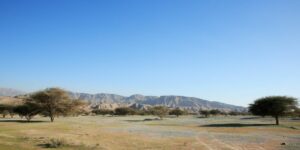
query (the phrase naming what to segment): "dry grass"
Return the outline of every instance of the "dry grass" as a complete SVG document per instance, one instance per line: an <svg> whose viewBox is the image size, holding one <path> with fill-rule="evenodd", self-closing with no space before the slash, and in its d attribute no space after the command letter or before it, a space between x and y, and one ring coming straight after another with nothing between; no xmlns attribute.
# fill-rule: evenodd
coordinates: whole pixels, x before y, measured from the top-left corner
<svg viewBox="0 0 300 150"><path fill-rule="evenodd" d="M36 120L41 120L41 122L26 123L22 122L14 122L17 118L5 120L0 119L0 150L15 149L43 149L45 143L52 139L63 139L67 143L57 149L105 149L109 150L142 149L184 149L188 150L193 149L230 149L234 150L251 149L255 150L258 149L300 149L300 121L283 120L281 126L267 125L260 125L274 123L273 119L266 118L264 119L241 119L241 117L222 117L203 119L190 116L177 118L167 118L161 121L142 121L146 118L153 118L153 116L139 116L117 117L86 116L84 117L57 118L55 123L48 122L47 118L36 118ZM291 126L299 129L292 129ZM280 145L285 142L285 146Z"/></svg>

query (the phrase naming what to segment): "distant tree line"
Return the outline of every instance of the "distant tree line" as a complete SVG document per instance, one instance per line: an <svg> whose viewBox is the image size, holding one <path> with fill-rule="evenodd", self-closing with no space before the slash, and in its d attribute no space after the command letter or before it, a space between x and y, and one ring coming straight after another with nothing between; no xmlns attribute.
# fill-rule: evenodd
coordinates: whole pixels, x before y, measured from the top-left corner
<svg viewBox="0 0 300 150"><path fill-rule="evenodd" d="M178 108L172 109L169 108L164 106L156 106L141 110L131 108L129 107L121 107L114 109L116 110L102 109L95 109L91 112L97 115L116 115L120 116L131 115L152 115L157 116L161 119L162 119L167 115L174 115L177 117L178 117L182 115L186 115L189 113L185 110L182 110Z"/></svg>
<svg viewBox="0 0 300 150"><path fill-rule="evenodd" d="M237 116L246 115L250 115L250 113L248 112L235 111L231 111L227 112L228 111L222 111L217 109L205 110L200 109L199 112L199 114L207 118L211 116L223 115L224 116Z"/></svg>

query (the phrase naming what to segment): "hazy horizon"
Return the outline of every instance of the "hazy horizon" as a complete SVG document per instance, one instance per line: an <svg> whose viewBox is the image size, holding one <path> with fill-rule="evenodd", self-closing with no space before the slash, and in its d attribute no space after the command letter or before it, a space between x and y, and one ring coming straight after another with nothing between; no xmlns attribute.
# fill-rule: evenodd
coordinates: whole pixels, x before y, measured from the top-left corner
<svg viewBox="0 0 300 150"><path fill-rule="evenodd" d="M97 93L109 93L127 96L134 94L151 95L157 96L164 95L177 95L193 97L242 106L246 106L258 98L271 95L286 95L299 98L300 84L300 43L300 1L295 0L237 1L233 0L225 1L181 1L177 0L153 1L77 1L0 1L0 52L1 64L0 87L17 89L28 92L43 89L49 87L60 87L74 92Z"/></svg>

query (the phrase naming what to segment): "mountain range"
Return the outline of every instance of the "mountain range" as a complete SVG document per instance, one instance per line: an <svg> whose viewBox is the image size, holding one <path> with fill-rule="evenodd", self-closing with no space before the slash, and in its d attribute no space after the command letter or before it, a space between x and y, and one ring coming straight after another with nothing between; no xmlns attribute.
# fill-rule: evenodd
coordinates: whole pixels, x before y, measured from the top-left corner
<svg viewBox="0 0 300 150"><path fill-rule="evenodd" d="M176 96L172 95L168 96L146 96L138 94L132 95L127 97L115 94L108 94L104 93L94 94L83 93L73 92L69 92L70 97L74 99L81 99L86 101L93 107L104 108L109 109L113 109L117 107L126 106L141 109L147 108L149 106L161 105L166 106L172 108L180 108L188 110L196 113L199 109L218 109L224 111L246 111L246 107L237 106L223 103L215 101L211 101L198 98L182 96ZM0 88L0 96L13 96L22 95L26 93L18 90L4 88Z"/></svg>
<svg viewBox="0 0 300 150"><path fill-rule="evenodd" d="M124 106L124 105L141 108L144 108L148 106L162 105L165 106L172 108L177 108L177 107L195 112L196 112L200 109L205 109L203 110L212 109L218 109L224 111L240 111L238 112L246 111L246 107L237 106L223 103L214 101L210 101L198 98L182 96L176 96L172 95L168 96L146 96L137 94L129 96L128 97L114 94L107 94L103 93L97 94L79 93L69 92L71 97L77 99L81 99L86 100L92 105L101 107L101 105L108 104L119 104L120 106ZM105 107L108 108L110 107Z"/></svg>

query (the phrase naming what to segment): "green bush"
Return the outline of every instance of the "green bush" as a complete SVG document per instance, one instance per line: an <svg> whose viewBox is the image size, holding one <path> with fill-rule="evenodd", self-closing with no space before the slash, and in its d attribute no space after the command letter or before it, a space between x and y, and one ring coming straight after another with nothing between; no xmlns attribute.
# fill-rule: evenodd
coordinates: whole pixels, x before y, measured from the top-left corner
<svg viewBox="0 0 300 150"><path fill-rule="evenodd" d="M91 112L94 113L97 115L113 115L114 113L114 111L113 110L103 109L96 109Z"/></svg>
<svg viewBox="0 0 300 150"><path fill-rule="evenodd" d="M115 111L115 115L135 115L136 113L137 112L133 109L128 107L119 107L121 108L116 108Z"/></svg>
<svg viewBox="0 0 300 150"><path fill-rule="evenodd" d="M178 108L174 109L169 112L169 115L175 115L177 117L181 116L179 115L183 115L186 113L184 111Z"/></svg>

